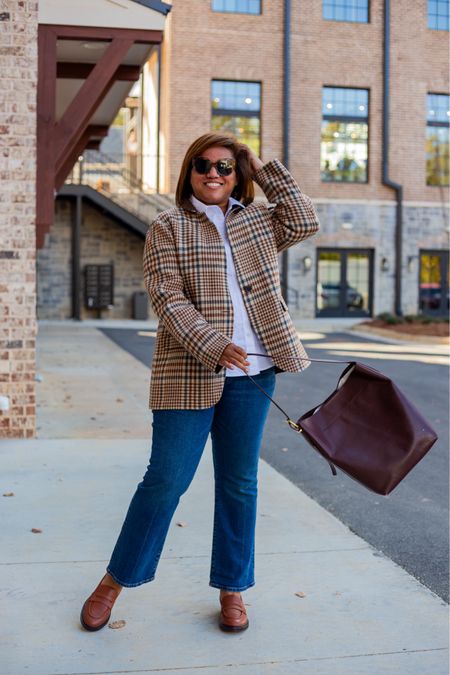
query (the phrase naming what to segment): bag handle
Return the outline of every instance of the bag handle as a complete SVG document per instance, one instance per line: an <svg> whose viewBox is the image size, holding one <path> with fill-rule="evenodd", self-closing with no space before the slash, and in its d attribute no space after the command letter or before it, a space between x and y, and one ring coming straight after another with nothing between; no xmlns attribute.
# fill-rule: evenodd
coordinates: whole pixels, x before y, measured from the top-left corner
<svg viewBox="0 0 450 675"><path fill-rule="evenodd" d="M302 428L288 416L288 415L274 399L246 372L247 376L260 391L283 413L289 426L295 431L299 433L303 432ZM351 365L356 362L350 361L344 361L332 359L312 359L304 357L282 357L285 358L294 359L304 361L324 363L330 363L344 365ZM247 353L247 356L255 356L270 357L270 354ZM330 467L333 475L337 475L336 468L332 463L328 461Z"/></svg>
<svg viewBox="0 0 450 675"><path fill-rule="evenodd" d="M303 431L298 424L294 422L275 400L273 400L267 392L246 372L247 377L252 381L254 385L258 387L262 392L284 415L289 426L296 431L300 433ZM325 363L329 363L345 365L349 365L355 362L350 361L344 361L332 359L312 359L304 357L282 357L291 359L304 361ZM271 358L269 354L247 353L247 356L259 356Z"/></svg>

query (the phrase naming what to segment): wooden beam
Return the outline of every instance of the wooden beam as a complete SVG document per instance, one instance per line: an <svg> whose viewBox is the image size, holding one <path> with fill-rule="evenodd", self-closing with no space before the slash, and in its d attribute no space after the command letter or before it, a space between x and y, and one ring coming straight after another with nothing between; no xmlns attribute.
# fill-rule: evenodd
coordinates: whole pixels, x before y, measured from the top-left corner
<svg viewBox="0 0 450 675"><path fill-rule="evenodd" d="M64 79L87 79L96 64L64 62L58 62L57 67L57 78ZM140 74L140 66L134 66L120 65L116 72L116 80L123 81L135 81L139 80Z"/></svg>
<svg viewBox="0 0 450 675"><path fill-rule="evenodd" d="M99 136L104 137L108 134L109 126L89 125L74 148L71 154L67 157L59 171L56 173L55 180L55 187L56 191L59 191L79 157L87 147L90 141L93 136ZM95 142L101 143L101 140Z"/></svg>
<svg viewBox="0 0 450 675"><path fill-rule="evenodd" d="M101 139L97 139L99 140L92 140L88 141L88 142L85 149L87 150L91 150L98 151L100 147L101 141Z"/></svg>
<svg viewBox="0 0 450 675"><path fill-rule="evenodd" d="M115 81L116 72L119 66L133 44L132 39L124 39L114 38L103 55L97 63L77 94L68 107L55 129L55 142L56 172L58 173L69 155L71 155L76 145L83 135L93 114Z"/></svg>
<svg viewBox="0 0 450 675"><path fill-rule="evenodd" d="M91 137L96 137L98 136L102 138L106 136L107 136L110 127L107 125L89 125L88 129L90 133Z"/></svg>
<svg viewBox="0 0 450 675"><path fill-rule="evenodd" d="M54 210L55 178L60 183L65 171L70 171L70 162L74 163L84 142L91 143L92 136L88 138L87 130L91 117L117 78L127 81L138 79L139 66L122 66L121 62L133 43L150 45L162 43L163 32L158 30L143 30L51 25L40 24L39 29L38 44L37 138L36 227L37 244L39 248L43 245L45 235L53 222ZM57 62L57 39L94 41L98 40L110 43L103 56L88 74L83 86L69 106L59 123L55 124Z"/></svg>
<svg viewBox="0 0 450 675"><path fill-rule="evenodd" d="M38 35L38 73L37 96L37 133L36 210L36 235L38 248L43 245L45 235L53 221L54 213L54 151L53 136L55 120L56 80L56 34L49 26L39 26Z"/></svg>
<svg viewBox="0 0 450 675"><path fill-rule="evenodd" d="M163 31L159 30L148 30L132 29L91 27L56 25L51 25L52 30L57 34L58 38L77 40L100 40L109 41L113 38L131 39L134 42L142 44L157 44L162 42L163 36Z"/></svg>

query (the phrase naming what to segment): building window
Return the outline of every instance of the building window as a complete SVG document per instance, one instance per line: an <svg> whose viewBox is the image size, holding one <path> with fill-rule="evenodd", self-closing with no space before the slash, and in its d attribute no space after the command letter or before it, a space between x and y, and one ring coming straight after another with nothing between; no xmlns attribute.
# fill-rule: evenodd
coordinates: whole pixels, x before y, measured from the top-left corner
<svg viewBox="0 0 450 675"><path fill-rule="evenodd" d="M449 186L449 138L450 116L450 96L445 94L433 94L429 93L427 97L427 117L426 140L426 185Z"/></svg>
<svg viewBox="0 0 450 675"><path fill-rule="evenodd" d="M373 250L369 249L319 248L317 252L317 277L316 316L366 316L372 314L373 284Z"/></svg>
<svg viewBox="0 0 450 675"><path fill-rule="evenodd" d="M432 29L449 31L449 4L448 0L428 0L428 27Z"/></svg>
<svg viewBox="0 0 450 675"><path fill-rule="evenodd" d="M323 0L323 18L329 20L366 23L369 21L369 4L368 0Z"/></svg>
<svg viewBox="0 0 450 675"><path fill-rule="evenodd" d="M419 254L420 264L419 289L419 311L424 314L448 316L449 308L449 299L450 295L449 288L450 275L449 258L449 252L436 250L421 250Z"/></svg>
<svg viewBox="0 0 450 675"><path fill-rule="evenodd" d="M323 106L321 144L321 181L352 182L364 183L368 181L367 169L368 163L368 103L369 95L368 90L333 87L323 87Z"/></svg>
<svg viewBox="0 0 450 675"><path fill-rule="evenodd" d="M256 15L261 14L261 0L212 0L212 11L218 12L239 13Z"/></svg>
<svg viewBox="0 0 450 675"><path fill-rule="evenodd" d="M212 130L229 132L233 134L240 140L254 150L256 154L260 156L260 114L261 84L256 82L212 80Z"/></svg>

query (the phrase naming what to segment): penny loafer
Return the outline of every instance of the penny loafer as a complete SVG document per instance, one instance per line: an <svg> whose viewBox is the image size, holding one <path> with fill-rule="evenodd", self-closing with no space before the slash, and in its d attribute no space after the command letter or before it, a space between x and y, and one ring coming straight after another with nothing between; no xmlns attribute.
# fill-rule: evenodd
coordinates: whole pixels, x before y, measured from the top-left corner
<svg viewBox="0 0 450 675"><path fill-rule="evenodd" d="M110 617L112 608L119 594L119 591L100 582L98 586L85 602L81 611L80 620L82 627L89 631L97 631L104 627L108 622Z"/></svg>
<svg viewBox="0 0 450 675"><path fill-rule="evenodd" d="M249 624L246 609L241 596L230 594L221 597L220 600L221 608L219 626L223 631L234 632L242 631L248 628Z"/></svg>

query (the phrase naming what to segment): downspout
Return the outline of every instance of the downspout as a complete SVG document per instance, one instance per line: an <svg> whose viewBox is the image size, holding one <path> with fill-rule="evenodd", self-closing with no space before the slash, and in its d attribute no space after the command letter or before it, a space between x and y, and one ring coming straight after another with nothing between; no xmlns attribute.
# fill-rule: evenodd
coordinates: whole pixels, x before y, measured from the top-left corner
<svg viewBox="0 0 450 675"><path fill-rule="evenodd" d="M287 169L289 169L290 122L290 39L291 35L290 31L291 17L291 0L284 0L284 24L283 47L283 71L284 75L283 80L283 147L282 162ZM288 289L288 250L282 251L282 291L284 299L287 303Z"/></svg>
<svg viewBox="0 0 450 675"><path fill-rule="evenodd" d="M156 155L157 153L156 162L156 191L159 195L160 191L160 135L161 113L161 76L162 72L161 57L161 44L158 44L157 48L158 70L157 102L157 140Z"/></svg>
<svg viewBox="0 0 450 675"><path fill-rule="evenodd" d="M395 235L395 315L402 316L402 300L401 296L402 286L402 244L403 186L389 179L389 119L390 89L390 0L384 0L383 68L383 129L382 152L382 184L395 190L397 203L396 208Z"/></svg>
<svg viewBox="0 0 450 675"><path fill-rule="evenodd" d="M72 280L72 318L79 321L81 320L81 308L80 304L81 282L81 267L80 263L81 249L81 231L82 219L83 199L81 194L77 194L74 202L72 205L72 258L71 262ZM80 174L80 184L81 178L82 162L81 161Z"/></svg>

